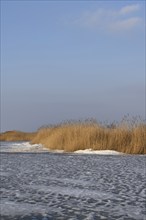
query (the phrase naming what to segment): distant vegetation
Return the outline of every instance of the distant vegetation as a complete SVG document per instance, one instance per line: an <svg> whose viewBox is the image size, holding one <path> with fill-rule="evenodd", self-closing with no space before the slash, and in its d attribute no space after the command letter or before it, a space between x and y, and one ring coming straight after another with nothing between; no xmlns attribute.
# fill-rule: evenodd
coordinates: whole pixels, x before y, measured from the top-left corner
<svg viewBox="0 0 146 220"><path fill-rule="evenodd" d="M2 133L0 137L0 140L7 141L18 141L18 140L22 141L26 140L32 143L39 143L43 144L47 148L53 150L60 149L58 150L63 150L68 152L72 152L78 150L82 150L90 148L94 150L113 150L125 153L132 154L146 154L146 123L135 119L130 121L125 119L118 123L106 124L98 123L94 120L90 120L74 122L74 121L67 122L52 126L48 126L40 128L36 133L26 133L14 131Z"/></svg>
<svg viewBox="0 0 146 220"><path fill-rule="evenodd" d="M29 133L18 131L6 131L8 132L1 133L0 136L0 141L29 141L33 140L33 139L36 135L38 133L34 132L36 133Z"/></svg>

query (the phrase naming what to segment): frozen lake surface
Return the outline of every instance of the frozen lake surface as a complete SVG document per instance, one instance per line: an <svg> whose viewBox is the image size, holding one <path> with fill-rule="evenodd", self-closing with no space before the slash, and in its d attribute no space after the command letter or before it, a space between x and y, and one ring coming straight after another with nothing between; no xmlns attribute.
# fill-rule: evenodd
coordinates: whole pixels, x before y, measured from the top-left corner
<svg viewBox="0 0 146 220"><path fill-rule="evenodd" d="M1 209L1 220L60 220L110 220L146 220L146 172L145 168L146 162L146 156L138 155L111 155L83 154L51 153L47 152L39 146L28 146L32 149L24 152L24 149L16 151L17 143L13 152L14 144L1 142L1 152L0 156L1 162L1 197L0 201ZM25 143L19 143L19 149L24 148Z"/></svg>

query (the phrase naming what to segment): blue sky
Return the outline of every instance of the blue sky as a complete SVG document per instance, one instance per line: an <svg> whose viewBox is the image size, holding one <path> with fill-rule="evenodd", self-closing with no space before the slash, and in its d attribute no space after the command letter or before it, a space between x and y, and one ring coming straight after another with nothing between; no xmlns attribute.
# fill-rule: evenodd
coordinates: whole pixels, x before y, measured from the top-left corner
<svg viewBox="0 0 146 220"><path fill-rule="evenodd" d="M1 1L1 106L1 131L14 130L33 131L40 127L40 126L72 119L79 120L77 119L95 118L100 121L106 121L120 120L126 114L133 116L140 115L143 119L145 116L145 9L145 1L134 1L129 1Z"/></svg>

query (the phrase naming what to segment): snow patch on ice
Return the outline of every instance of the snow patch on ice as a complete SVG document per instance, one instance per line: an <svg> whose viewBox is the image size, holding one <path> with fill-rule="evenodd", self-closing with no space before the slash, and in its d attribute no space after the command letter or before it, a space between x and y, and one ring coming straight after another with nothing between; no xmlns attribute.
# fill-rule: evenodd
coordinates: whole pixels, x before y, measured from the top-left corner
<svg viewBox="0 0 146 220"><path fill-rule="evenodd" d="M47 152L49 151L40 144L31 144L28 142L1 142L0 148L0 152L18 152L16 153L23 152Z"/></svg>
<svg viewBox="0 0 146 220"><path fill-rule="evenodd" d="M111 150L99 150L85 149L86 150L81 150L75 151L75 153L84 154L93 154L108 155L115 155L124 154L122 153L117 151Z"/></svg>
<svg viewBox="0 0 146 220"><path fill-rule="evenodd" d="M53 150L46 148L41 144L30 144L30 142L0 142L0 152L8 152L10 153L15 152L19 153L24 152L31 152L35 153L42 152L59 153L63 153L66 151L62 150ZM123 154L123 153L112 150L93 150L90 148L91 149L80 150L73 152L76 154L90 154L107 155L116 155Z"/></svg>

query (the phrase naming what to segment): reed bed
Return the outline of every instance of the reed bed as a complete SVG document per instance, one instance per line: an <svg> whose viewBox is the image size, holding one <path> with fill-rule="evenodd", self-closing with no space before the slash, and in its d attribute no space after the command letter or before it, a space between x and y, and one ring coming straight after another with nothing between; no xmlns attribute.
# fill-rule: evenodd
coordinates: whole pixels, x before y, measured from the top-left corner
<svg viewBox="0 0 146 220"><path fill-rule="evenodd" d="M138 121L134 120L134 121L123 120L119 123L113 123L106 125L107 124L98 123L94 120L87 120L85 121L80 121L76 122L72 121L66 122L53 126L43 127L35 133L13 132L6 132L1 135L0 140L11 141L22 140L26 140L31 141L32 144L37 143L37 144L41 143L47 148L53 150L63 150L67 152L71 152L79 150L91 149L96 150L113 150L129 154L146 154L146 123L142 121Z"/></svg>
<svg viewBox="0 0 146 220"><path fill-rule="evenodd" d="M32 133L17 131L8 131L0 134L0 141L30 141L36 136L36 132Z"/></svg>
<svg viewBox="0 0 146 220"><path fill-rule="evenodd" d="M43 128L38 132L36 136L32 141L32 143L42 143L46 147L52 150L63 150L69 152L73 152L73 151L89 149L90 148L94 150L113 150L125 153L132 154L146 154L146 124L139 124L131 127L124 124L120 124L114 127L110 127L101 125L97 123L81 122L79 123L65 123L60 125L53 128Z"/></svg>

